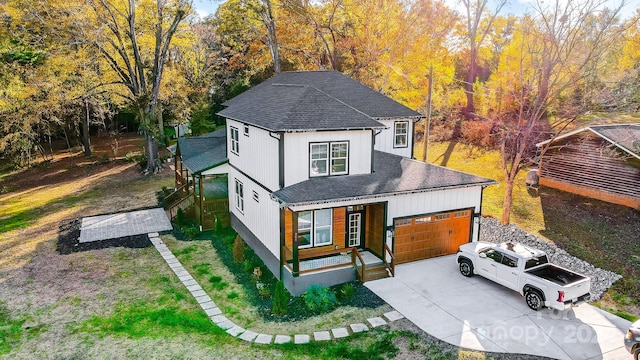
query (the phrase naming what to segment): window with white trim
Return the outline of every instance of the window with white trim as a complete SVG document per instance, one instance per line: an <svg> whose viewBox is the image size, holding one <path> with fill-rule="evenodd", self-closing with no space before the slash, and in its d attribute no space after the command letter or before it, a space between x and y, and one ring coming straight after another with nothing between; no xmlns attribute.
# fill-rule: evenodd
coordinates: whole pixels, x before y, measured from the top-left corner
<svg viewBox="0 0 640 360"><path fill-rule="evenodd" d="M231 152L235 154L239 154L239 133L238 129L234 127L230 127L231 139Z"/></svg>
<svg viewBox="0 0 640 360"><path fill-rule="evenodd" d="M245 125L244 128L244 134L245 136L249 136L249 127Z"/></svg>
<svg viewBox="0 0 640 360"><path fill-rule="evenodd" d="M332 238L332 209L321 209L323 210L307 211L298 212L298 238L299 248L307 248L331 245L333 243Z"/></svg>
<svg viewBox="0 0 640 360"><path fill-rule="evenodd" d="M235 182L235 204L237 209L242 213L244 212L244 196L243 183L236 179Z"/></svg>
<svg viewBox="0 0 640 360"><path fill-rule="evenodd" d="M313 177L317 176L338 175L347 174L348 170L349 142L332 142L330 143L312 143L310 146L310 176Z"/></svg>
<svg viewBox="0 0 640 360"><path fill-rule="evenodd" d="M404 147L408 147L408 133L409 125L408 121L404 121L400 122L394 122L394 147L399 148Z"/></svg>

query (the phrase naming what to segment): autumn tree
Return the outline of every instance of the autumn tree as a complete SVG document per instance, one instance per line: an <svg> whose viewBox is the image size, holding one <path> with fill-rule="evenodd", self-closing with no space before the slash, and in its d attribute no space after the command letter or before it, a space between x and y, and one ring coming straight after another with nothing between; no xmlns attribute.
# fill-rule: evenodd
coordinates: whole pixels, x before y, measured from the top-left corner
<svg viewBox="0 0 640 360"><path fill-rule="evenodd" d="M478 60L480 47L484 44L487 37L493 28L495 19L506 4L508 0L496 0L495 7L491 10L489 0L462 0L465 10L464 14L466 33L466 39L468 42L468 66L466 70L464 87L466 94L466 103L465 114L472 114L475 112L474 99L474 87L478 74Z"/></svg>
<svg viewBox="0 0 640 360"><path fill-rule="evenodd" d="M601 59L617 40L623 29L618 25L617 16L623 4L612 10L604 9L605 0L588 0L579 3L558 1L549 4L539 1L534 4L534 14L522 17L512 40L502 55L499 68L486 85L496 91L499 83L500 92L494 92L494 96L499 97L504 105L502 111L493 115L503 121L497 133L506 185L501 222L505 224L509 223L514 183L518 174L528 163L531 152L544 130L559 133L572 120L585 109L578 106L570 106L573 88L604 65Z"/></svg>
<svg viewBox="0 0 640 360"><path fill-rule="evenodd" d="M121 0L117 1L97 0L87 0L87 12L78 17L77 25L81 26L89 42L97 49L113 75L114 79L113 83L119 85L125 92L120 93L136 110L145 139L145 147L147 158L146 173L156 173L161 167L158 151L158 142L163 139L163 125L161 91L165 66L169 58L172 41L184 19L192 12L192 2L187 0Z"/></svg>

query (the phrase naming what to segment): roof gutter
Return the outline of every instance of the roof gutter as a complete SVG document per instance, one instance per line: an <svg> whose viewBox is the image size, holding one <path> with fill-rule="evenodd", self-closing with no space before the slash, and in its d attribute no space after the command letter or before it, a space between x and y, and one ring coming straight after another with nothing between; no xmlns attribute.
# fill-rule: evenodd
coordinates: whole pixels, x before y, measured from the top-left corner
<svg viewBox="0 0 640 360"><path fill-rule="evenodd" d="M496 180L482 183L448 186L425 189L405 191L390 193L384 193L351 197L340 198L325 200L311 201L288 203L277 197L272 194L271 196L274 201L278 201L280 204L280 208L284 208L290 206L297 206L318 205L337 202L345 202L369 199L374 199L393 196L413 194L429 192L445 189L456 189L480 186L484 188L488 186L500 184Z"/></svg>

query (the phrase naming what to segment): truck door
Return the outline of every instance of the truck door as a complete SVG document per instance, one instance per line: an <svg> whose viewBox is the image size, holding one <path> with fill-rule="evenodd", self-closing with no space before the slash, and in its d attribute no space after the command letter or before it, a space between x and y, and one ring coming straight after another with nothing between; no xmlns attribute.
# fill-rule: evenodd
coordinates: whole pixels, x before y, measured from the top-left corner
<svg viewBox="0 0 640 360"><path fill-rule="evenodd" d="M497 266L500 262L502 258L502 253L493 249L489 249L484 251L479 254L478 260L480 271L480 275L489 279L493 281L497 281Z"/></svg>
<svg viewBox="0 0 640 360"><path fill-rule="evenodd" d="M518 285L518 259L515 257L507 254L503 254L500 264L497 264L497 281L503 285L512 289L517 289Z"/></svg>

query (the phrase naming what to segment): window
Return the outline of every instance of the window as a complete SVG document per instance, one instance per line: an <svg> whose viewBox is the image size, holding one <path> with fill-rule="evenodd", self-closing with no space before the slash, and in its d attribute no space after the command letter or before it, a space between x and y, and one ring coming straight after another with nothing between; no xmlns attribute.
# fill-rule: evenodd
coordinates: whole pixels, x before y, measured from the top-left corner
<svg viewBox="0 0 640 360"><path fill-rule="evenodd" d="M464 210L462 211L458 211L454 213L454 218L463 217L467 217L469 215L469 211L468 210Z"/></svg>
<svg viewBox="0 0 640 360"><path fill-rule="evenodd" d="M439 214L434 216L435 220L438 221L445 220L450 218L450 214L448 213L444 214Z"/></svg>
<svg viewBox="0 0 640 360"><path fill-rule="evenodd" d="M348 143L345 142L341 143L331 143L331 172L333 175L346 174L348 171L347 167L348 149Z"/></svg>
<svg viewBox="0 0 640 360"><path fill-rule="evenodd" d="M234 127L230 127L231 137L231 152L235 154L239 154L239 133L238 129Z"/></svg>
<svg viewBox="0 0 640 360"><path fill-rule="evenodd" d="M244 199L243 192L244 194L243 187L243 183L236 179L235 182L235 197L236 207L242 214L244 211Z"/></svg>
<svg viewBox="0 0 640 360"><path fill-rule="evenodd" d="M259 202L259 194L255 191L252 192L253 198L253 200L257 202Z"/></svg>
<svg viewBox="0 0 640 360"><path fill-rule="evenodd" d="M310 145L310 176L342 175L348 173L348 158L349 146L348 142L335 142L333 143L315 143Z"/></svg>
<svg viewBox="0 0 640 360"><path fill-rule="evenodd" d="M541 265L546 264L548 263L548 259L546 255L542 255L544 256L534 257L528 260L527 261L525 265L525 270Z"/></svg>
<svg viewBox="0 0 640 360"><path fill-rule="evenodd" d="M497 251L493 249L490 249L486 251L485 252L487 259L490 259L496 262L500 263L502 258L502 253Z"/></svg>
<svg viewBox="0 0 640 360"><path fill-rule="evenodd" d="M398 122L394 123L394 147L398 148L399 147L408 147L408 130L409 124L406 120L402 122Z"/></svg>
<svg viewBox="0 0 640 360"><path fill-rule="evenodd" d="M416 224L421 223L431 222L432 218L431 216L428 216L424 217L416 218L415 221Z"/></svg>
<svg viewBox="0 0 640 360"><path fill-rule="evenodd" d="M332 244L332 209L322 209L324 210L306 211L298 212L298 236L299 248L306 248L320 246L324 246Z"/></svg>
<svg viewBox="0 0 640 360"><path fill-rule="evenodd" d="M244 126L244 134L245 136L249 136L249 128L248 126Z"/></svg>
<svg viewBox="0 0 640 360"><path fill-rule="evenodd" d="M512 256L505 254L503 254L502 263L503 264L509 267L517 267L518 261L518 259Z"/></svg>
<svg viewBox="0 0 640 360"><path fill-rule="evenodd" d="M311 144L311 152L310 156L311 160L311 176L320 176L328 174L328 169L327 165L328 161L328 143L324 143L320 144Z"/></svg>
<svg viewBox="0 0 640 360"><path fill-rule="evenodd" d="M395 220L395 226L411 225L412 224L412 220L410 219L397 219L399 220Z"/></svg>

